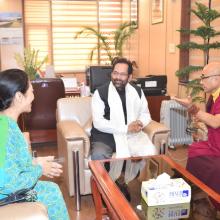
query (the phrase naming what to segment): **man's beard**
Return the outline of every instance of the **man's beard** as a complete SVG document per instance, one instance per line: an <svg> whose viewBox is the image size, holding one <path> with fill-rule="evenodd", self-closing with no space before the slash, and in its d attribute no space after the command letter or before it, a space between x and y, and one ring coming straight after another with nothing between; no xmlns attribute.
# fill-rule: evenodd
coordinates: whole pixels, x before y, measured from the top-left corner
<svg viewBox="0 0 220 220"><path fill-rule="evenodd" d="M117 90L124 90L127 83L128 82L124 82L121 80L112 80L113 85L114 85Z"/></svg>

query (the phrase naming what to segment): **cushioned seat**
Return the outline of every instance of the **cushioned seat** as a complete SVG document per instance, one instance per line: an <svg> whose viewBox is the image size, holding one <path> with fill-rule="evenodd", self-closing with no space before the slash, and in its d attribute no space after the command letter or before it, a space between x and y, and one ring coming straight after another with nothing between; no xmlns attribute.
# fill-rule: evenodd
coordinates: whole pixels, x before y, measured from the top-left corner
<svg viewBox="0 0 220 220"><path fill-rule="evenodd" d="M45 206L42 204L38 202L24 202L20 203L16 203L0 207L0 219L3 220L48 220L47 210Z"/></svg>
<svg viewBox="0 0 220 220"><path fill-rule="evenodd" d="M64 181L67 186L70 196L74 195L74 184L73 161L73 151L78 149L79 153L79 169L80 189L80 193L83 195L91 193L90 180L91 173L88 167L88 162L90 159L90 145L89 136L92 123L91 102L91 97L77 97L75 98L63 98L58 100L57 105L57 135L58 153L60 157L64 157L65 159L63 167L64 173ZM154 121L152 121L149 125L144 128L144 130L149 136L154 144L163 151L163 146L167 143L169 135L169 129L164 125Z"/></svg>

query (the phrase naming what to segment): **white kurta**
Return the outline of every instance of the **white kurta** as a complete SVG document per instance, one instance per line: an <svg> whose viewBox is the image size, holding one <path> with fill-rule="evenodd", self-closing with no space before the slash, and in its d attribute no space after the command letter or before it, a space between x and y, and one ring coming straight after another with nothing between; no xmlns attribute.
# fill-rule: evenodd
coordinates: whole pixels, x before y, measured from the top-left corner
<svg viewBox="0 0 220 220"><path fill-rule="evenodd" d="M127 84L125 90L126 98L127 120L127 126L125 123L123 108L120 96L112 83L111 82L109 86L108 97L108 101L110 108L110 120L104 119L104 103L100 97L98 91L96 90L92 98L92 109L93 123L95 128L103 132L109 133L113 134L115 140L116 146L116 157L119 158L134 156L140 156L153 155L158 154L156 147L152 143L149 138L145 133L141 131L137 133L129 134L127 133L128 125L132 122L136 120L140 120L143 124L145 126L151 121L151 117L149 111L147 101L142 91L141 99L135 88L129 84Z"/></svg>

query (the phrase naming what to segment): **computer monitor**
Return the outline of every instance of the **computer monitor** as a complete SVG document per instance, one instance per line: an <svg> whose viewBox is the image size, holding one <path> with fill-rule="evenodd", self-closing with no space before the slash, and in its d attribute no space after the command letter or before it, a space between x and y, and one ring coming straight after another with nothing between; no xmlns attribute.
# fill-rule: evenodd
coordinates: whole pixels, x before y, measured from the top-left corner
<svg viewBox="0 0 220 220"><path fill-rule="evenodd" d="M87 71L87 82L89 82L90 90L91 93L95 93L94 92L97 88L98 87L110 81L111 79L112 66L90 66Z"/></svg>

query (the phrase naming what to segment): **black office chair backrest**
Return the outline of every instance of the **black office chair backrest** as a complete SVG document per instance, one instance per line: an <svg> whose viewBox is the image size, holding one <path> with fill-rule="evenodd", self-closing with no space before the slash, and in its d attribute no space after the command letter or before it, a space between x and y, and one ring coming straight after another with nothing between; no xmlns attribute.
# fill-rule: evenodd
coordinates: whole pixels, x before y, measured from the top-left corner
<svg viewBox="0 0 220 220"><path fill-rule="evenodd" d="M112 66L90 66L87 71L87 81L89 81L89 84L91 93L94 93L95 89L100 86L110 81L111 79Z"/></svg>

